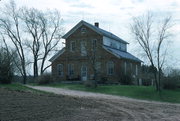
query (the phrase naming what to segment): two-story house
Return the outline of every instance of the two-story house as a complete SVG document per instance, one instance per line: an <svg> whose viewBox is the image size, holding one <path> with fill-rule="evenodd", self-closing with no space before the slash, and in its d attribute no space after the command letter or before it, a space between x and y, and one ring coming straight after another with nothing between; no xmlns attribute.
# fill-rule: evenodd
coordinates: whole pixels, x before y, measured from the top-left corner
<svg viewBox="0 0 180 121"><path fill-rule="evenodd" d="M139 69L141 64L141 60L131 54L127 52L127 45L128 43L117 36L109 32L99 28L99 23L95 23L95 25L90 24L82 20L68 32L62 37L65 39L65 47L62 49L49 60L52 62L52 73L53 77L57 80L69 80L73 79L82 80L90 80L96 78L100 79L105 78L109 81L115 82L119 81L119 77L123 74L130 74L134 76L134 77L138 77Z"/></svg>

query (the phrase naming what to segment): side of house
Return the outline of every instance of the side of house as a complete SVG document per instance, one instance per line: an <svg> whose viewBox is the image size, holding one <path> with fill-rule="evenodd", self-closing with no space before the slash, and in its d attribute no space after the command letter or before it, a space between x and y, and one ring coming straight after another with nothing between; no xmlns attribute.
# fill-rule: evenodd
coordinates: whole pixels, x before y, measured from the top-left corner
<svg viewBox="0 0 180 121"><path fill-rule="evenodd" d="M52 73L53 77L57 80L93 80L95 76L100 80L103 79L107 79L108 81L115 82L119 81L121 74L131 74L135 77L138 77L141 62L139 59L127 52L127 45L128 43L122 40L113 34L99 28L98 23L95 24L95 26L83 21L81 21L64 36L66 40L66 46L50 59L52 63Z"/></svg>

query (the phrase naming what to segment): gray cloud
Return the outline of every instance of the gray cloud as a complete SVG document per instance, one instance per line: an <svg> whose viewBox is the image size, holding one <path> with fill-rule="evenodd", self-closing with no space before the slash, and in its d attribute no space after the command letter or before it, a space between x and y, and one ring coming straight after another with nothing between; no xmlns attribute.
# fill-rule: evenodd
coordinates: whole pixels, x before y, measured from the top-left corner
<svg viewBox="0 0 180 121"><path fill-rule="evenodd" d="M93 6L85 3L80 2L82 3L76 3L71 5L71 7L82 8L95 8Z"/></svg>

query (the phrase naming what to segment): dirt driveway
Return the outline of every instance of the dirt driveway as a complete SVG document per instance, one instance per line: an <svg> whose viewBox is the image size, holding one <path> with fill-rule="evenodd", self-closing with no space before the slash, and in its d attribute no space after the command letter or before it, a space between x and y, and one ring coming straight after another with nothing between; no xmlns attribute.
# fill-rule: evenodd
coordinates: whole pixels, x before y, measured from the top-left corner
<svg viewBox="0 0 180 121"><path fill-rule="evenodd" d="M32 88L44 91L51 92L57 94L66 95L78 98L84 99L84 98L89 100L90 101L94 100L94 103L98 103L99 106L101 106L101 110L95 108L91 110L97 114L98 115L93 115L96 116L100 115L104 117L102 117L102 121L112 119L113 121L124 120L143 121L155 121L180 121L180 104L160 103L162 102L147 101L139 100L123 97L109 95L94 93L78 91L76 91L65 89L49 87L35 86L29 86ZM93 120L93 117L90 117L89 120ZM86 116L86 114L83 115ZM110 119L108 118L111 117Z"/></svg>

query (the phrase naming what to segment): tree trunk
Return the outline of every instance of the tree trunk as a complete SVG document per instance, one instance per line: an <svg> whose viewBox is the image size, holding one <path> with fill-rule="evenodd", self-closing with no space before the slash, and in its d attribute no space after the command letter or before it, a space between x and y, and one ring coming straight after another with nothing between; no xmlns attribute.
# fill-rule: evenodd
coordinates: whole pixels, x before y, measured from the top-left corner
<svg viewBox="0 0 180 121"><path fill-rule="evenodd" d="M38 70L37 59L34 59L33 70L34 68L34 78L38 77Z"/></svg>
<svg viewBox="0 0 180 121"><path fill-rule="evenodd" d="M26 84L27 79L26 70L25 72L23 68L23 84Z"/></svg>
<svg viewBox="0 0 180 121"><path fill-rule="evenodd" d="M161 69L159 69L158 76L159 88L158 92L159 91L160 93L161 89Z"/></svg>
<svg viewBox="0 0 180 121"><path fill-rule="evenodd" d="M44 72L44 67L45 59L43 58L42 60L40 73L42 75Z"/></svg>

